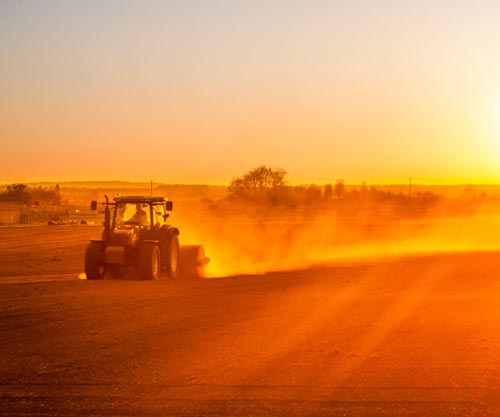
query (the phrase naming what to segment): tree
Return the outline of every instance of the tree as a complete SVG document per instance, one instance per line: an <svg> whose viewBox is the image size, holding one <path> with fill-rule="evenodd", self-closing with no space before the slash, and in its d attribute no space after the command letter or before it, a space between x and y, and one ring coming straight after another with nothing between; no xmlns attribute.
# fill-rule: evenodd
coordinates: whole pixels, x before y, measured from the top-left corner
<svg viewBox="0 0 500 417"><path fill-rule="evenodd" d="M19 183L20 184L14 184L7 186L7 194L14 195L20 195L24 193L28 185Z"/></svg>
<svg viewBox="0 0 500 417"><path fill-rule="evenodd" d="M7 199L21 202L26 203L30 201L31 197L27 190L27 185L19 183L20 184L12 184L6 187L6 191L2 195Z"/></svg>
<svg viewBox="0 0 500 417"><path fill-rule="evenodd" d="M332 184L326 184L324 188L324 199L328 201L329 199L330 201L333 195L333 188Z"/></svg>
<svg viewBox="0 0 500 417"><path fill-rule="evenodd" d="M285 187L285 179L287 172L281 168L272 168L265 166L260 166L249 171L241 177L232 180L228 188L229 193L235 197L251 198L262 199L275 198L277 193Z"/></svg>
<svg viewBox="0 0 500 417"><path fill-rule="evenodd" d="M61 200L61 195L60 188L59 184L56 184L54 192L55 196L55 203L60 204Z"/></svg>
<svg viewBox="0 0 500 417"><path fill-rule="evenodd" d="M60 189L57 185L55 188L43 188L40 186L37 188L33 188L29 189L29 193L33 201L37 204L43 203L48 204L61 204L61 196Z"/></svg>
<svg viewBox="0 0 500 417"><path fill-rule="evenodd" d="M341 199L344 195L345 191L345 180L341 179L338 179L335 184L334 189L334 195L335 195L337 199Z"/></svg>
<svg viewBox="0 0 500 417"><path fill-rule="evenodd" d="M321 188L314 184L312 184L307 187L306 192L306 201L308 204L315 203L319 202L321 199Z"/></svg>

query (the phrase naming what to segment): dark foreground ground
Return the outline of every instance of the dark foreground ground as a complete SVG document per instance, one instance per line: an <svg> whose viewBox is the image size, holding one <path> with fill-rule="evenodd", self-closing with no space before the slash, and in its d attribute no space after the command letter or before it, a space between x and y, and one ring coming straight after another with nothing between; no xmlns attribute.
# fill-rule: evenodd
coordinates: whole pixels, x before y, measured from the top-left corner
<svg viewBox="0 0 500 417"><path fill-rule="evenodd" d="M264 275L190 281L174 280L147 282L108 280L97 282L78 280L80 260L69 268L81 249L69 238L67 246L54 259L47 250L57 250L50 245L38 252L26 243L27 255L0 244L0 255L5 259L0 274L0 356L0 416L309 416L500 416L500 253L461 253L420 256L347 263ZM44 276L9 273L17 253L36 258L31 269L42 268ZM59 262L62 273L58 275L50 268Z"/></svg>

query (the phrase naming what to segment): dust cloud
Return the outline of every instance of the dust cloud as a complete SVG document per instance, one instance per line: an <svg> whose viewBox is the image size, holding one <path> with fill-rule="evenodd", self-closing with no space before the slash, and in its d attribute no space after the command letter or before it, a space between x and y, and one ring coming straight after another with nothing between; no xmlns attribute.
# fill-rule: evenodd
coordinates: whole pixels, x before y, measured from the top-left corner
<svg viewBox="0 0 500 417"><path fill-rule="evenodd" d="M267 213L263 215L253 213L235 214L206 213L201 217L181 217L178 221L181 231L181 241L185 243L202 243L211 261L207 270L207 276L216 277L243 274L258 274L273 271L297 269L343 260L357 260L410 254L500 250L500 215L479 213L474 215L442 217L427 216L422 218L406 219L369 215L346 219L340 217L337 213L328 211L292 213Z"/></svg>
<svg viewBox="0 0 500 417"><path fill-rule="evenodd" d="M180 244L202 244L211 260L207 268L207 276L218 277L245 274L259 274L274 271L291 270L344 260L363 260L371 258L427 253L500 250L500 190L497 186L471 187L434 186L422 189L409 198L398 188L387 189L368 187L364 190L356 187L346 190L344 198L325 201L318 187L297 187L289 192L295 193L294 207L286 203L274 205L228 199L227 187L213 186L161 185L154 189L154 194L165 196L174 201L174 209L168 222L180 228ZM137 183L111 190L106 183L99 189L95 183L83 189L79 185L72 188L64 187L64 197L83 210L91 199L102 199L103 194L146 195L150 192L149 185Z"/></svg>

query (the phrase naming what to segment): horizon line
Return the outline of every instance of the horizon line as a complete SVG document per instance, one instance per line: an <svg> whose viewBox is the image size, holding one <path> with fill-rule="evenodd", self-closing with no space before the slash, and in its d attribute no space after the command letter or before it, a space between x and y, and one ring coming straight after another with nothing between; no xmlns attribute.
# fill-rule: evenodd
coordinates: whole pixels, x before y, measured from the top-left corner
<svg viewBox="0 0 500 417"><path fill-rule="evenodd" d="M116 184L122 186L125 184L150 186L151 181L125 180L112 179L110 180L35 180L20 181L14 180L0 180L0 186L6 186L12 184L24 184L28 185L47 184ZM411 186L446 187L475 186L500 186L500 182L417 182L413 179ZM153 186L206 186L227 187L230 183L212 182L193 182L189 181L183 182L157 181L153 181ZM353 182L345 181L345 186L349 187L358 186L365 186L369 187L374 186L409 186L409 182L387 182L383 181L377 182L372 182L363 180L358 182ZM290 186L309 186L314 185L318 186L333 185L339 179L329 182L302 182L300 181L286 182L285 185Z"/></svg>

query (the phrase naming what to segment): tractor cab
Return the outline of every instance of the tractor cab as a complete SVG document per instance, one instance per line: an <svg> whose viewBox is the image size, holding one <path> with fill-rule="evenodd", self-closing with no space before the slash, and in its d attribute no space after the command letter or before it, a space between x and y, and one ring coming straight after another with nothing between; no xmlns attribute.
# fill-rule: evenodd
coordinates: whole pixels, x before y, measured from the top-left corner
<svg viewBox="0 0 500 417"><path fill-rule="evenodd" d="M148 241L152 240L163 241L163 238L166 233L174 233L178 234L178 230L168 225L166 221L169 216L167 211L172 210L172 202L162 197L148 197L130 196L128 197L114 197L113 203L109 203L107 208L108 212L103 233L103 239L108 245L117 246L126 246L130 251L143 241Z"/></svg>
<svg viewBox="0 0 500 417"><path fill-rule="evenodd" d="M114 197L114 210L111 229L133 226L146 227L148 228L152 226L159 228L166 224L166 221L169 216L167 212L173 210L173 203L161 197Z"/></svg>

